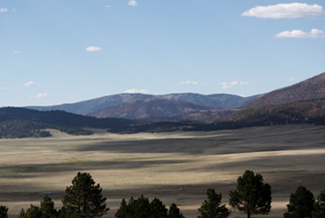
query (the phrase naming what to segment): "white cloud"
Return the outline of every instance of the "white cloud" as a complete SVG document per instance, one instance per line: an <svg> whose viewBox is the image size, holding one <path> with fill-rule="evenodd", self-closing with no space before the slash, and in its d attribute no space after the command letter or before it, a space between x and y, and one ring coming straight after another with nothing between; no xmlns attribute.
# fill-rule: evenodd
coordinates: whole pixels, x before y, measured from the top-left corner
<svg viewBox="0 0 325 218"><path fill-rule="evenodd" d="M48 97L50 95L47 93L40 93L35 97L38 98Z"/></svg>
<svg viewBox="0 0 325 218"><path fill-rule="evenodd" d="M0 12L7 12L9 10L6 8L0 8Z"/></svg>
<svg viewBox="0 0 325 218"><path fill-rule="evenodd" d="M322 6L316 4L312 5L309 5L305 3L290 3L288 4L281 4L265 6L257 6L249 10L242 13L242 16L246 16L262 18L271 18L275 19L284 18L289 18L310 17L325 14L325 13Z"/></svg>
<svg viewBox="0 0 325 218"><path fill-rule="evenodd" d="M30 81L25 83L22 85L28 87L34 85L36 84L32 81Z"/></svg>
<svg viewBox="0 0 325 218"><path fill-rule="evenodd" d="M0 87L0 90L4 90L6 88L4 87Z"/></svg>
<svg viewBox="0 0 325 218"><path fill-rule="evenodd" d="M134 0L130 0L132 1L129 1L128 5L131 6L137 6L137 2Z"/></svg>
<svg viewBox="0 0 325 218"><path fill-rule="evenodd" d="M104 6L107 8L112 7L109 5Z"/></svg>
<svg viewBox="0 0 325 218"><path fill-rule="evenodd" d="M288 79L290 80L288 81L293 81L295 79L292 77Z"/></svg>
<svg viewBox="0 0 325 218"><path fill-rule="evenodd" d="M134 89L129 89L127 90L126 90L122 93L139 93L146 94L150 93L150 91L146 89L140 89L142 90Z"/></svg>
<svg viewBox="0 0 325 218"><path fill-rule="evenodd" d="M246 82L240 81L242 82L235 81L233 81L229 83L227 82L223 82L219 84L222 86L222 89L229 89L233 87L233 86L240 85L247 85L250 83Z"/></svg>
<svg viewBox="0 0 325 218"><path fill-rule="evenodd" d="M199 83L196 81L183 81L179 82L179 84L184 85L189 85L187 84L196 85Z"/></svg>
<svg viewBox="0 0 325 218"><path fill-rule="evenodd" d="M321 38L325 37L325 35L324 31L316 29L312 29L311 32L305 32L301 30L284 31L275 35L276 38Z"/></svg>
<svg viewBox="0 0 325 218"><path fill-rule="evenodd" d="M14 12L17 12L17 10L15 9L11 10Z"/></svg>
<svg viewBox="0 0 325 218"><path fill-rule="evenodd" d="M87 47L86 51L89 52L97 52L102 50L102 48L98 47L91 46Z"/></svg>

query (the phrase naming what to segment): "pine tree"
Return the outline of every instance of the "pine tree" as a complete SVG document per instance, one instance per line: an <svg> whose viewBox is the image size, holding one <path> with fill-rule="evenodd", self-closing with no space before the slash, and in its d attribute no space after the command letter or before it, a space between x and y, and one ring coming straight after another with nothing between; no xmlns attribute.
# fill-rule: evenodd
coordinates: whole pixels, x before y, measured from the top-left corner
<svg viewBox="0 0 325 218"><path fill-rule="evenodd" d="M287 218L298 218L311 217L311 214L313 210L313 207L315 200L312 192L311 192L303 186L299 186L295 192L296 193L291 193L290 197L290 201L287 207L288 212L284 213L284 217Z"/></svg>
<svg viewBox="0 0 325 218"><path fill-rule="evenodd" d="M5 206L1 206L0 204L0 218L8 218L8 208Z"/></svg>
<svg viewBox="0 0 325 218"><path fill-rule="evenodd" d="M222 195L215 192L215 189L208 189L207 192L207 197L208 199L203 202L201 206L198 210L199 214L198 218L225 218L229 216L230 212L226 207L225 205L221 205L221 203Z"/></svg>
<svg viewBox="0 0 325 218"><path fill-rule="evenodd" d="M64 211L66 217L73 218L89 218L100 217L106 214L109 209L110 208L106 208L106 198L101 195L102 190L99 184L95 185L95 181L94 181L89 173L82 173L78 172L77 176L72 180L72 185L66 188L66 194L62 202L63 203L63 207L61 211Z"/></svg>
<svg viewBox="0 0 325 218"><path fill-rule="evenodd" d="M167 218L185 218L181 212L180 214L180 210L174 202L172 205L171 203L171 205L168 212Z"/></svg>
<svg viewBox="0 0 325 218"><path fill-rule="evenodd" d="M317 200L314 205L314 209L312 213L312 217L315 218L324 218L325 216L325 190L324 190L318 195Z"/></svg>
<svg viewBox="0 0 325 218"><path fill-rule="evenodd" d="M268 183L263 183L263 178L260 173L255 175L253 171L247 170L244 174L237 179L237 186L234 191L230 191L229 196L229 203L232 207L237 209L246 213L248 218L252 215L259 214L269 214L271 207L271 187Z"/></svg>

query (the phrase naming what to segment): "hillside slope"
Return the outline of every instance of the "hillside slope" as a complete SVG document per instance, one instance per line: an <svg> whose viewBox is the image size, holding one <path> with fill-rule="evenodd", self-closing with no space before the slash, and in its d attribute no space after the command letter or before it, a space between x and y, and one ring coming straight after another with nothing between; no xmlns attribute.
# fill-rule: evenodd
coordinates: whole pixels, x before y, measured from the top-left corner
<svg viewBox="0 0 325 218"><path fill-rule="evenodd" d="M114 106L103 109L99 111L88 114L89 116L93 116L99 118L106 118L110 117L132 119L167 119L173 117L178 116L192 112L202 110L207 110L216 109L216 107L208 106L201 105L192 103L173 100L157 99L146 99L142 100L140 99L136 99Z"/></svg>
<svg viewBox="0 0 325 218"><path fill-rule="evenodd" d="M251 96L246 98L239 96L227 94L222 94L204 95L192 93L187 93L160 95L151 95L136 93L132 94L126 93L122 93L124 94L119 94L102 97L85 101L74 103L51 106L30 106L26 108L44 111L57 110L61 110L72 113L84 115L103 109L136 99L159 99L172 100L183 101L198 104L209 106L215 106L221 108L234 108L241 107L246 104L255 100L261 96L259 95Z"/></svg>
<svg viewBox="0 0 325 218"><path fill-rule="evenodd" d="M273 91L264 95L258 99L250 103L245 106L247 108L254 107L258 107L270 105L284 104L287 103L303 101L310 100L321 99L325 98L325 73L321 74L291 86Z"/></svg>

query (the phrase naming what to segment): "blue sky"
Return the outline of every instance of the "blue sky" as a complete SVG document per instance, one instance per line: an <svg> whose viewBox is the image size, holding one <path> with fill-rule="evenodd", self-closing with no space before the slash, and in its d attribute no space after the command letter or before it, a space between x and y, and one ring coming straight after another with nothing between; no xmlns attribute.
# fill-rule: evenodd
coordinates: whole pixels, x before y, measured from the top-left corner
<svg viewBox="0 0 325 218"><path fill-rule="evenodd" d="M268 0L109 0L0 0L0 106L52 105L75 102L123 92L140 92L150 94L161 94L191 92L204 94L225 93L247 96L264 93L293 84L319 74L325 71L325 0L306 1Z"/></svg>

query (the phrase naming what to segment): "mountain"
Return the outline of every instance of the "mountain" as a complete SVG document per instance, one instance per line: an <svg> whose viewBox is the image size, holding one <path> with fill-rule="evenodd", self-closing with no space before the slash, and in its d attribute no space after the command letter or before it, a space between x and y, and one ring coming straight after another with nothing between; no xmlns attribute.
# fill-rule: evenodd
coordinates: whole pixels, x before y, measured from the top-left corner
<svg viewBox="0 0 325 218"><path fill-rule="evenodd" d="M159 99L172 100L183 101L198 104L209 106L215 106L221 108L234 108L241 107L246 104L255 100L262 95L257 95L249 97L242 97L234 95L224 94L203 95L199 94L191 93L171 94L163 95L150 95L135 93L137 94L122 93L124 94L119 94L107 96L85 101L74 103L66 104L51 106L30 106L26 108L44 111L57 110L61 110L77 114L85 115L105 108L113 106L136 99Z"/></svg>
<svg viewBox="0 0 325 218"><path fill-rule="evenodd" d="M224 118L231 115L241 109L214 109L212 110L203 110L187 113L179 116L173 117L172 116L171 120L178 121L185 120L198 121L207 123L211 123Z"/></svg>
<svg viewBox="0 0 325 218"><path fill-rule="evenodd" d="M325 98L325 73L316 76L288 87L276 90L266 94L262 96L256 100L250 103L245 106L247 108L254 107L258 107L270 105L275 105L288 103L293 102L305 101L308 100L321 99Z"/></svg>
<svg viewBox="0 0 325 218"><path fill-rule="evenodd" d="M166 119L186 114L192 112L202 110L209 110L216 109L216 107L197 104L188 102L174 100L158 99L154 98L152 99L136 99L103 109L89 114L87 115L99 118L116 117L130 119L151 119L166 120Z"/></svg>

